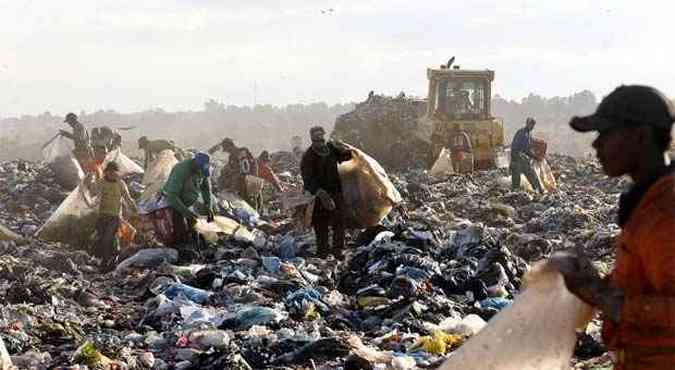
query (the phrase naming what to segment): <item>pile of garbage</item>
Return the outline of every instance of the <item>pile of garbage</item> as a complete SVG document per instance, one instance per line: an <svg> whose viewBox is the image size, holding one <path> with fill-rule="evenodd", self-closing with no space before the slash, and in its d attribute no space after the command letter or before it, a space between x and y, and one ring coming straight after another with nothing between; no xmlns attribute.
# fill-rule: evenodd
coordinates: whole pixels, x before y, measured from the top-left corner
<svg viewBox="0 0 675 370"><path fill-rule="evenodd" d="M430 126L422 124L419 119L426 113L426 104L424 100L407 97L402 93L396 97L372 94L363 102L357 104L354 110L340 116L336 120L332 137L357 147L368 153L385 167L402 169L430 163Z"/></svg>
<svg viewBox="0 0 675 370"><path fill-rule="evenodd" d="M210 245L201 245L191 254L147 243L122 251L124 259L113 272L100 273L98 260L66 243L49 243L32 236L70 193L58 185L48 165L19 161L0 163L0 187L10 190L0 192L0 224L14 235L0 243L0 369L10 362L18 368L235 369L397 369L438 368L456 348L481 331L488 321L510 304L521 291L523 277L534 263L558 249L580 246L608 269L612 262L611 240L617 232L615 207L618 193L627 185L621 180L606 180L596 163L554 155L548 159L558 181L558 192L542 195L511 191L506 171L496 170L436 178L419 169L388 174L403 199L403 208L396 208L377 226L348 233L349 246L342 257L314 258L315 242L312 231L295 229L289 215L277 210L264 218L231 194L218 193L224 228L213 231ZM598 341L597 324L579 336L574 363L606 361L606 351ZM129 180L138 197L146 187L137 175ZM300 187L297 172L283 179ZM277 197L269 204L281 204Z"/></svg>

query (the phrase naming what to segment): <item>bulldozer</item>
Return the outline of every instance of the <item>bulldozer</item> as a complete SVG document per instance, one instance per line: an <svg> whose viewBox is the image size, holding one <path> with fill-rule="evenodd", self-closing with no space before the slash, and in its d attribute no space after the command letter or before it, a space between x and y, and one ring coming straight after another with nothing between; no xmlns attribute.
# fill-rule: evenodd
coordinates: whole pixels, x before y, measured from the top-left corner
<svg viewBox="0 0 675 370"><path fill-rule="evenodd" d="M428 88L427 111L423 121L431 125L431 151L430 156L434 161L444 148L450 147L450 140L462 131L468 134L473 148L474 164L474 169L508 168L508 157L504 145L504 129L502 120L491 115L491 85L495 76L495 72L491 70L464 70L457 66L451 66L454 57L448 64L435 68L427 68L427 75L429 82Z"/></svg>

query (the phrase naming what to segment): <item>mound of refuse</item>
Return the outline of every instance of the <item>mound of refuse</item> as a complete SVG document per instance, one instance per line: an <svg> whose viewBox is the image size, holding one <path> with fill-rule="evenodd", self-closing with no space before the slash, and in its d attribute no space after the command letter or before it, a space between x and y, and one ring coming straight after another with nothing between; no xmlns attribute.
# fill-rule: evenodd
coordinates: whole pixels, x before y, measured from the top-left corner
<svg viewBox="0 0 675 370"><path fill-rule="evenodd" d="M367 100L356 105L354 110L340 116L336 119L332 137L345 142L359 148L373 157L383 165L390 168L406 168L418 166L425 166L429 163L431 151L429 141L430 133L429 128L420 123L420 119L426 112L426 102L422 100L408 97L402 94L397 97L390 97L372 94Z"/></svg>
<svg viewBox="0 0 675 370"><path fill-rule="evenodd" d="M619 230L615 223L617 195L626 187L624 180L606 179L595 162L554 155L548 159L558 189L544 195L511 191L505 170L484 171L466 175L443 173L432 176L419 168L387 173L387 180L396 191L392 196L399 204L375 226L350 232L344 255L315 259L316 245L312 230L295 228L291 213L282 209L282 195L267 193L269 210L261 215L235 195L225 192L215 193L220 215L215 225L200 221L199 228L207 240L190 251L171 249L143 239L122 252L121 261L113 271L102 270L100 261L67 242L49 242L34 237L35 230L52 216L72 191L60 187L47 164L16 161L0 163L0 222L13 236L0 243L0 367L10 363L17 368L240 369L438 369L455 353L470 359L485 358L497 363L506 357L491 341L492 334L518 320L522 321L520 297L533 296L524 283L536 264L558 250L581 245L604 272L613 264L611 241ZM560 347L549 346L550 342L540 341L543 350L562 348L558 360L579 366L607 364L608 354L600 341L597 321L576 335L568 319L564 327L567 333ZM136 199L153 184L137 173L126 179ZM288 187L302 188L295 169L282 179ZM292 168L279 156L278 169ZM553 289L562 289L559 280L551 280ZM555 302L568 302L568 296L560 295ZM532 300L537 306L546 300ZM446 368L458 368L449 362Z"/></svg>

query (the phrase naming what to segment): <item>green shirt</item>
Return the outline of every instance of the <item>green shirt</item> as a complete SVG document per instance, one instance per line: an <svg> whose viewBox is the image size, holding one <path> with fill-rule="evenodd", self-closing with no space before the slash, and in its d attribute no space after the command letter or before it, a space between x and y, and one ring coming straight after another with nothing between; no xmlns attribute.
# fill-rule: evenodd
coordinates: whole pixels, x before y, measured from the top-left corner
<svg viewBox="0 0 675 370"><path fill-rule="evenodd" d="M170 207L178 211L182 215L187 218L197 216L189 208L198 200L200 193L207 208L211 208L211 187L209 179L200 172L194 172L192 158L178 163L173 168L168 179L161 189L162 194L166 195Z"/></svg>

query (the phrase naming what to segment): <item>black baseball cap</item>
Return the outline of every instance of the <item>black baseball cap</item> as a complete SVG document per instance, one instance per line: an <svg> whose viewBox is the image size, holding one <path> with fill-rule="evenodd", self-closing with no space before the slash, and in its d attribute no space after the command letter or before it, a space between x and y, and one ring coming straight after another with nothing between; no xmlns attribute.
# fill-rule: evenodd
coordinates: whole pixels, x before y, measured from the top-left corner
<svg viewBox="0 0 675 370"><path fill-rule="evenodd" d="M621 85L603 99L594 114L581 117L573 117L570 122L570 126L578 132L602 131L616 127L647 125L662 128L671 128L675 119L671 104L663 94L654 88L641 85Z"/></svg>

